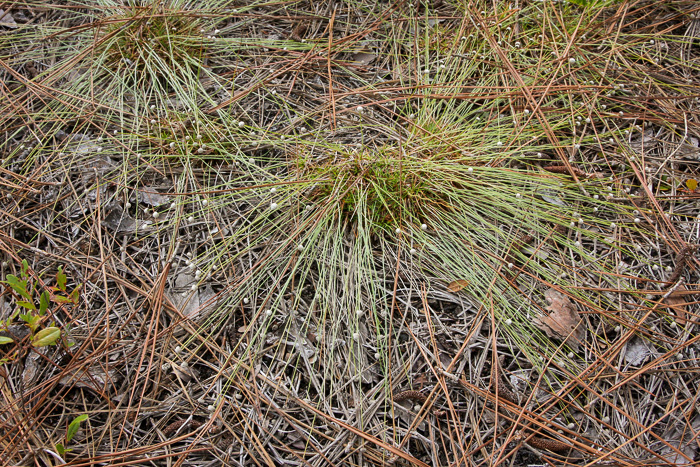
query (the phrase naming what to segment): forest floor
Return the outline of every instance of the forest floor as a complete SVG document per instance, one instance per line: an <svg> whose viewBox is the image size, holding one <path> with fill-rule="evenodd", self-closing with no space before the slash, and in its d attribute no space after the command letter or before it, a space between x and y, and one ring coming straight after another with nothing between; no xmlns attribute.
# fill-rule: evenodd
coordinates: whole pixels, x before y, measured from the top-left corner
<svg viewBox="0 0 700 467"><path fill-rule="evenodd" d="M409 0L390 1L194 0L0 1L0 320L0 464L9 466L180 465L420 466L571 465L581 466L696 465L700 443L700 318L697 247L700 233L700 5L697 1Z"/></svg>

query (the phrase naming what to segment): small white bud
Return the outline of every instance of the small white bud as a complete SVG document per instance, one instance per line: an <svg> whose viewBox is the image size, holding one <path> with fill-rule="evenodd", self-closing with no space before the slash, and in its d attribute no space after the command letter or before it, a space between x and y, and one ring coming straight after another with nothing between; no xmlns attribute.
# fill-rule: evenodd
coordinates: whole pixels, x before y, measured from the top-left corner
<svg viewBox="0 0 700 467"><path fill-rule="evenodd" d="M278 204L273 202L270 205L270 209L274 210L275 209L278 207Z"/></svg>
<svg viewBox="0 0 700 467"><path fill-rule="evenodd" d="M509 318L505 320L505 324L510 326L511 324L512 326L512 320Z"/></svg>
<svg viewBox="0 0 700 467"><path fill-rule="evenodd" d="M424 231L427 231L428 227L428 225L424 223L419 227Z"/></svg>
<svg viewBox="0 0 700 467"><path fill-rule="evenodd" d="M245 304L249 304L250 300L250 299L246 297L243 299L243 303Z"/></svg>
<svg viewBox="0 0 700 467"><path fill-rule="evenodd" d="M634 221L635 224L639 224L641 221L641 219L639 218L635 218Z"/></svg>
<svg viewBox="0 0 700 467"><path fill-rule="evenodd" d="M410 254L413 255L414 255L418 252L417 251L415 248L411 248L410 250Z"/></svg>
<svg viewBox="0 0 700 467"><path fill-rule="evenodd" d="M303 251L304 247L303 244L299 244L297 247L298 252L299 251Z"/></svg>
<svg viewBox="0 0 700 467"><path fill-rule="evenodd" d="M572 64L576 63L576 59L572 57L573 58L569 58L569 63Z"/></svg>
<svg viewBox="0 0 700 467"><path fill-rule="evenodd" d="M187 219L188 222L190 223L194 222L194 218L193 216L189 216Z"/></svg>

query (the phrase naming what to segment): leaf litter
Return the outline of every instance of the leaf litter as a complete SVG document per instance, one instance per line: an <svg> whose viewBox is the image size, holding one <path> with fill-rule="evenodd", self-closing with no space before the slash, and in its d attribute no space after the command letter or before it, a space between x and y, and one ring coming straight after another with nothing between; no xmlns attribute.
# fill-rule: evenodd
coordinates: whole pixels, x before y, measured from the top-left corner
<svg viewBox="0 0 700 467"><path fill-rule="evenodd" d="M575 305L566 294L554 288L551 288L545 291L545 298L549 306L545 307L549 314L536 318L535 322L538 328L546 333L547 336L564 342L574 349L578 349L585 339L586 331L584 323L576 309Z"/></svg>

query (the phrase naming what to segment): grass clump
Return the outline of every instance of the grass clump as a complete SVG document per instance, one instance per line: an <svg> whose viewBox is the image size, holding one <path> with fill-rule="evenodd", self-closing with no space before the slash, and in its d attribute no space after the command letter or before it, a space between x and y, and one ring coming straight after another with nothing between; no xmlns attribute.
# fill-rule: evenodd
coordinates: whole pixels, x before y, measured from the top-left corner
<svg viewBox="0 0 700 467"><path fill-rule="evenodd" d="M148 2L144 4L105 4L104 15L100 20L100 24L95 41L96 47L93 55L104 61L105 66L114 72L131 76L135 72L165 79L160 85L167 85L167 81L173 73L184 74L193 71L197 72L202 65L202 58L204 48L202 34L204 25L197 17L193 17L184 9L182 2Z"/></svg>

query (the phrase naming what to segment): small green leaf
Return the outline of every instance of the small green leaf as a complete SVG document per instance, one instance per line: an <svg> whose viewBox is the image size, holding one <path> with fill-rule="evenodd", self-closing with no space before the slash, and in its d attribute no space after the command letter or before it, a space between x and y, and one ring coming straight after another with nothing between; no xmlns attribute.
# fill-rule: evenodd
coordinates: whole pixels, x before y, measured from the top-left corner
<svg viewBox="0 0 700 467"><path fill-rule="evenodd" d="M66 452L64 446L61 444L63 443L57 443L55 447L58 454L62 457L64 457Z"/></svg>
<svg viewBox="0 0 700 467"><path fill-rule="evenodd" d="M33 302L23 301L19 301L18 300L17 305L29 310L36 310L36 307Z"/></svg>
<svg viewBox="0 0 700 467"><path fill-rule="evenodd" d="M54 302L59 303L64 303L62 304L68 303L72 303L72 302L71 298L60 295L54 295Z"/></svg>
<svg viewBox="0 0 700 467"><path fill-rule="evenodd" d="M9 284L12 289L19 295L29 301L31 300L31 296L27 289L27 280L21 280L17 277L9 273L6 278L6 283Z"/></svg>
<svg viewBox="0 0 700 467"><path fill-rule="evenodd" d="M40 303L39 314L43 316L46 312L48 309L50 302L50 293L46 290L41 294L40 299Z"/></svg>
<svg viewBox="0 0 700 467"><path fill-rule="evenodd" d="M43 329L35 334L32 343L33 347L41 347L45 346L54 345L60 337L61 333L60 328L51 326Z"/></svg>
<svg viewBox="0 0 700 467"><path fill-rule="evenodd" d="M20 319L22 319L27 325L31 330L33 332L35 332L39 325L41 320L41 317L34 315L30 313L28 313L20 315Z"/></svg>
<svg viewBox="0 0 700 467"><path fill-rule="evenodd" d="M66 437L66 443L70 442L74 435L76 434L80 427L80 423L88 419L88 414L82 414L74 419L69 425L67 430Z"/></svg>
<svg viewBox="0 0 700 467"><path fill-rule="evenodd" d="M60 290L65 292L66 290L66 285L67 277L63 272L62 266L59 266L58 271L56 277L57 282L57 286Z"/></svg>
<svg viewBox="0 0 700 467"><path fill-rule="evenodd" d="M9 343L13 343L14 341L12 338L4 336L0 336L0 345L9 344Z"/></svg>
<svg viewBox="0 0 700 467"><path fill-rule="evenodd" d="M21 270L21 275L23 279L28 279L29 275L28 272L29 268L27 260L26 259L22 261Z"/></svg>
<svg viewBox="0 0 700 467"><path fill-rule="evenodd" d="M73 304L77 304L79 300L79 294L80 296L79 287L76 287L71 293L69 297L70 299Z"/></svg>

